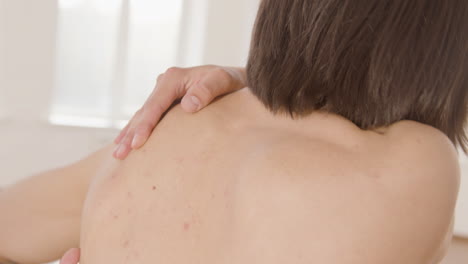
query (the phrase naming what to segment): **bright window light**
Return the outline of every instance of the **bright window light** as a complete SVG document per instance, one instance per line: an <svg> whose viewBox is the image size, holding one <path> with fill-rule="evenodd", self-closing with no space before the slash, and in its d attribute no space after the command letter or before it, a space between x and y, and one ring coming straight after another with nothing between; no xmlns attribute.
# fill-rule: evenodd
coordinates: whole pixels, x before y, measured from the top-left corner
<svg viewBox="0 0 468 264"><path fill-rule="evenodd" d="M92 127L111 126L130 117L144 101L154 87L156 76L167 68L176 64L178 49L183 0L59 0L59 7L57 38L56 69L56 84L50 118L52 122L57 123L78 125L89 121Z"/></svg>
<svg viewBox="0 0 468 264"><path fill-rule="evenodd" d="M70 9L75 8L84 3L86 1L84 0L58 0L58 4L59 8L63 10L64 9Z"/></svg>

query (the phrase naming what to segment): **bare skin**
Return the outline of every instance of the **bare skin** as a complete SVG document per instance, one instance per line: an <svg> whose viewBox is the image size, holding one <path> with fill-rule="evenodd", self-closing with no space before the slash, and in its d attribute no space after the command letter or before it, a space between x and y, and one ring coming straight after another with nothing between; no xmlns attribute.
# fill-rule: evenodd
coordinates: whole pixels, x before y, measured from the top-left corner
<svg viewBox="0 0 468 264"><path fill-rule="evenodd" d="M118 145L112 155L118 159L125 159L132 150L141 148L148 139L152 132L163 115L176 100L180 99L182 108L189 113L194 113L199 111L205 107L217 97L240 89L246 87L246 75L245 68L214 66L216 65L206 65L190 68L180 68L174 67L170 68L164 73L157 78L157 83L153 91L143 106L133 117L115 140Z"/></svg>
<svg viewBox="0 0 468 264"><path fill-rule="evenodd" d="M226 97L195 116L189 116L176 107L160 125L144 147L122 163L111 161L91 185L84 212L82 230L82 263L152 263L335 263L339 264L364 263L432 263L438 255L440 247L450 230L458 185L457 155L447 138L435 129L413 122L406 121L378 131L362 131L349 121L338 116L316 113L304 119L295 121L286 116L273 116L253 96L247 89Z"/></svg>
<svg viewBox="0 0 468 264"><path fill-rule="evenodd" d="M80 174L63 183L61 198L49 213L67 209L71 212L43 220L65 223L66 216L81 222L81 244L75 244L78 237L75 231L61 239L61 248L54 251L57 257L68 247L82 247L81 263L257 263L323 263L346 264L402 263L415 264L435 263L444 254L447 237L451 237L451 225L459 180L457 154L448 139L436 129L415 122L403 121L377 131L362 131L344 118L317 112L303 119L292 120L286 116L273 116L246 90L225 97L195 115L188 115L176 106L163 120L143 148L132 153L125 161L116 161L109 157L112 149L108 148L83 161L79 168L86 168L86 176ZM34 232L23 234L29 236L29 242L17 242L18 247L0 240L0 255L20 263L36 263L38 258L25 256L24 249L39 254ZM90 175L95 175L90 181L82 216L80 212L80 199L71 199L63 190L78 183L85 187ZM12 212L11 220L18 214L4 202L8 196L32 186L42 189L38 181L34 184L26 182L10 189L0 201L0 210ZM2 220L0 227L20 233L27 223ZM48 231L49 236L72 227L76 230L75 220L70 225Z"/></svg>
<svg viewBox="0 0 468 264"><path fill-rule="evenodd" d="M157 84L152 94L115 141L119 145L116 147L110 146L91 155L78 163L62 168L40 174L18 184L4 192L0 192L0 210L10 213L0 216L0 264L13 262L1 257L7 255L21 263L43 263L57 259L69 246L78 247L79 243L80 222L83 203L91 176L96 174L97 167L110 153L111 148L117 149L113 153L116 158L121 159L127 157L131 149L138 149L143 145L162 116L177 99L181 99L181 107L189 113L200 111L219 96L245 87L245 69L241 68L207 65L189 68L171 68L159 76ZM65 254L62 260L63 264L77 264L80 250L72 249ZM197 101L197 105L192 104L193 99Z"/></svg>

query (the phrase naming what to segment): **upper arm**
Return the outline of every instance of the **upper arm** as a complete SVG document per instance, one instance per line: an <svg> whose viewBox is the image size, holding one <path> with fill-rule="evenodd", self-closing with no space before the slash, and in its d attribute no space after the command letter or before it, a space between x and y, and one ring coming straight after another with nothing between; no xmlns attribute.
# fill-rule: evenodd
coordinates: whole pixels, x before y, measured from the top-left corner
<svg viewBox="0 0 468 264"><path fill-rule="evenodd" d="M79 245L81 213L84 201L90 180L100 166L102 160L107 156L111 157L111 149L105 149L95 153L83 160L69 166L33 176L10 187L0 193L0 256L19 263L45 263L58 259L68 249Z"/></svg>
<svg viewBox="0 0 468 264"><path fill-rule="evenodd" d="M411 231L415 238L420 240L421 251L424 247L428 255L439 260L446 254L451 240L453 229L454 213L460 185L460 168L457 150L449 138L440 131L430 126L410 121L405 121L400 126L401 132L399 138L395 140L400 148L395 150L395 156L401 157L393 163L398 169L395 170L400 176L397 182L401 195L410 201L406 207L411 214L411 220L414 227Z"/></svg>

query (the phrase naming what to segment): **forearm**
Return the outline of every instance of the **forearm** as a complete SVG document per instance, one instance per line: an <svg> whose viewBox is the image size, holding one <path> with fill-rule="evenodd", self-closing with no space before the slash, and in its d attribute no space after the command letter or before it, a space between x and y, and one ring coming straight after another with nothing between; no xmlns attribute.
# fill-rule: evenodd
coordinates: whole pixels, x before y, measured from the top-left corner
<svg viewBox="0 0 468 264"><path fill-rule="evenodd" d="M15 262L24 264L35 263L46 263L58 259L67 249L78 246L81 221L81 212L91 176L95 175L103 158L111 155L111 148L96 153L81 161L69 166L33 176L6 189L0 193L0 242L0 256L11 261L2 261L8 263Z"/></svg>
<svg viewBox="0 0 468 264"><path fill-rule="evenodd" d="M1 257L0 258L0 264L20 264L18 263L12 262L4 259Z"/></svg>
<svg viewBox="0 0 468 264"><path fill-rule="evenodd" d="M67 169L60 169L34 176L7 189L0 196L0 211L4 213L0 217L0 254L5 258L20 263L46 263L59 257L68 248L74 246L78 243L80 224L80 213L81 207L75 200L84 196L79 193L80 185L75 191L68 187L62 187L65 183L65 178L69 178L65 174Z"/></svg>

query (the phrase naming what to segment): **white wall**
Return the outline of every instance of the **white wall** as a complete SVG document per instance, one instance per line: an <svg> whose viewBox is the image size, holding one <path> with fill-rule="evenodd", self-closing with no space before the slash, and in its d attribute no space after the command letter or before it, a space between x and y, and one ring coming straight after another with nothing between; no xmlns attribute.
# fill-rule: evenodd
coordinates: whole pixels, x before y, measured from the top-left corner
<svg viewBox="0 0 468 264"><path fill-rule="evenodd" d="M50 94L53 84L53 71L57 4L55 0L43 0L39 1L25 0L2 0L3 8L2 16L4 27L4 37L6 41L4 43L4 61L6 68L4 71L5 78L4 85L7 108L10 115L18 119L35 120L47 113L49 102Z"/></svg>
<svg viewBox="0 0 468 264"><path fill-rule="evenodd" d="M233 1L227 0L223 1L217 0L209 0L208 19L208 23L206 31L206 43L204 51L204 58L203 62L209 64L236 65L245 65L249 49L251 36L251 32L257 9L259 0L251 0Z"/></svg>
<svg viewBox="0 0 468 264"><path fill-rule="evenodd" d="M82 158L101 147L110 144L117 131L109 129L104 129L82 128L53 126L42 122L3 121L0 121L0 187L13 183L21 179L42 171L51 169L69 164Z"/></svg>
<svg viewBox="0 0 468 264"><path fill-rule="evenodd" d="M185 8L182 22L184 30L180 43L181 48L181 52L179 60L181 65L186 66L192 66L200 64L214 64L230 66L245 66L250 44L251 33L260 0L186 0Z"/></svg>
<svg viewBox="0 0 468 264"><path fill-rule="evenodd" d="M0 185L13 182L40 170L48 169L66 164L101 146L106 142L111 142L112 138L117 132L112 130L56 127L50 125L46 122L51 100L51 93L54 88L54 70L58 4L56 0L0 0ZM186 0L187 8L184 17L185 34L181 41L181 49L180 60L182 65L195 65L213 63L224 65L242 66L246 62L252 26L259 0ZM7 119L1 117L2 108L6 111Z"/></svg>
<svg viewBox="0 0 468 264"><path fill-rule="evenodd" d="M5 17L4 13L3 0L0 0L0 119L4 116L6 107L5 106L5 96L1 96L5 94L5 84L4 86L5 80L4 82L5 75L4 77L5 71L5 59L4 57L5 53L4 49L4 45L6 41L5 36Z"/></svg>
<svg viewBox="0 0 468 264"><path fill-rule="evenodd" d="M16 119L33 120L47 116L54 83L54 76L55 36L57 25L57 0L0 0L0 35L0 44L0 90L1 94L0 107L8 110L8 114ZM192 12L186 10L184 23L186 28L184 36L181 40L181 51L180 65L185 66L203 64L217 64L237 66L245 65L250 41L251 30L259 0L186 0ZM205 14L201 12L205 7Z"/></svg>

